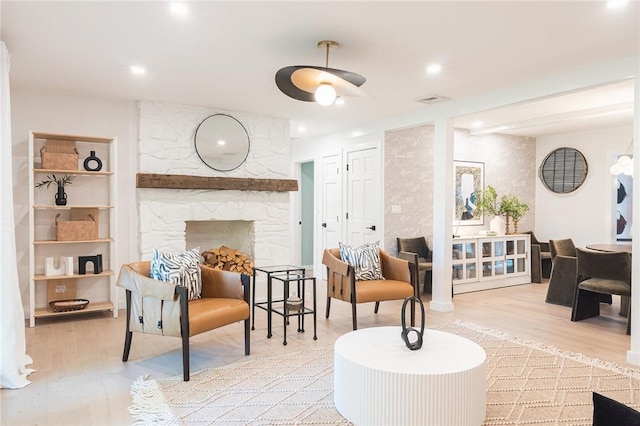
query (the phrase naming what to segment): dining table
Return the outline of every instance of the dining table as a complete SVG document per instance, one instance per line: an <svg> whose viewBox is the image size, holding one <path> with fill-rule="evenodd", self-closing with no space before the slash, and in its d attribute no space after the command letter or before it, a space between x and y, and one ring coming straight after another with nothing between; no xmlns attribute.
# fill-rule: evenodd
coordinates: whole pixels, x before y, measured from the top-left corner
<svg viewBox="0 0 640 426"><path fill-rule="evenodd" d="M631 257L632 253L632 242L619 242L615 243L606 243L588 244L585 248L597 251L610 252L627 252ZM619 315L623 316L627 315L628 304L630 303L630 298L627 296L621 296L621 304L620 308Z"/></svg>
<svg viewBox="0 0 640 426"><path fill-rule="evenodd" d="M592 250L600 251L609 252L626 252L630 254L632 253L632 242L619 242L617 243L595 244L589 244L585 247Z"/></svg>

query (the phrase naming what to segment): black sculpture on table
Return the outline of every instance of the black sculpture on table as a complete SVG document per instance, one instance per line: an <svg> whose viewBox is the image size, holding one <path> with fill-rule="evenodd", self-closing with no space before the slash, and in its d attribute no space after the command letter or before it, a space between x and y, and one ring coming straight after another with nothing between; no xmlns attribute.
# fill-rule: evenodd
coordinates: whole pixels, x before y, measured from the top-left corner
<svg viewBox="0 0 640 426"><path fill-rule="evenodd" d="M417 350L421 348L423 343L423 338L425 326L425 309L421 299L415 296L410 296L405 299L402 308L401 312L402 328L401 337L407 347L411 350ZM415 329L411 327L407 328L405 314L407 303L412 300L416 300L419 304L421 309L421 326L420 330ZM416 334L417 338L414 342L410 341L409 336L413 331Z"/></svg>

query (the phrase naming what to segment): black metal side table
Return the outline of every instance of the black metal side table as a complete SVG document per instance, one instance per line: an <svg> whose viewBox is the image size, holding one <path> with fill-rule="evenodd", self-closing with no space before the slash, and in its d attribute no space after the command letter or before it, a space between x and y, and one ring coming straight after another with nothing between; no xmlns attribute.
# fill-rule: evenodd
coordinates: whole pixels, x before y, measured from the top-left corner
<svg viewBox="0 0 640 426"><path fill-rule="evenodd" d="M283 299L273 302L282 302L281 309L271 307L271 311L283 317L284 338L283 345L287 345L287 326L290 317L297 317L298 327L297 332L304 332L304 319L306 315L313 314L313 319L314 335L313 339L317 341L316 300L316 281L315 277L306 275L305 273L293 272L286 272L288 273L272 274L270 280L282 281L284 288L283 295ZM312 308L305 306L305 293L307 280L312 283ZM292 299L289 292L290 283L295 283L296 287L296 303L292 303Z"/></svg>
<svg viewBox="0 0 640 426"><path fill-rule="evenodd" d="M254 267L253 271L252 292L252 325L251 329L255 331L255 308L257 307L266 311L267 313L267 338L272 338L272 318L271 316L273 299L272 292L271 276L274 274L286 273L290 272L305 273L305 268L299 266L289 265L273 265L275 266ZM267 274L267 301L256 303L255 299L256 279L257 272L262 272Z"/></svg>

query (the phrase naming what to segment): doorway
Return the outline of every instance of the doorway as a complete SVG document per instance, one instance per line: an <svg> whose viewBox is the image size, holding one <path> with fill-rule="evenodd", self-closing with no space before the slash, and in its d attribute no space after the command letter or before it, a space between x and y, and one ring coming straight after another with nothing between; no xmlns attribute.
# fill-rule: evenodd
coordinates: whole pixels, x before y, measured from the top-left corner
<svg viewBox="0 0 640 426"><path fill-rule="evenodd" d="M299 222L300 230L300 261L302 266L309 268L313 268L314 226L314 161L301 163L300 180L300 218Z"/></svg>

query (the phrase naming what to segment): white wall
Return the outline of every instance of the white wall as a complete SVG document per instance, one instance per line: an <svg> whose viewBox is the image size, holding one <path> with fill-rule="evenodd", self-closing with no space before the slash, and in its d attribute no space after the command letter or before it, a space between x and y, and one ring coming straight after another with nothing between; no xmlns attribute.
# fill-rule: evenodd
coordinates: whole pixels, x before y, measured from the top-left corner
<svg viewBox="0 0 640 426"><path fill-rule="evenodd" d="M540 178L536 179L536 209L535 222L536 237L541 240L572 238L577 247L592 243L608 243L616 240L612 230L613 190L615 187L615 179L609 172L613 155L629 152L633 134L633 126L620 127L541 137L537 137L536 162L537 168L552 150L562 147L571 147L577 149L585 156L588 166L587 178L580 188L570 194L557 194L550 191L541 183Z"/></svg>
<svg viewBox="0 0 640 426"><path fill-rule="evenodd" d="M322 229L319 225L322 221L322 210L323 206L322 191L323 180L322 159L327 156L334 155L340 156L342 163L342 170L346 168L347 153L363 149L374 148L379 150L380 183L384 183L384 173L382 161L384 154L383 149L384 132L372 132L362 136L334 135L320 141L300 140L292 140L291 147L291 159L293 170L299 163L314 161L314 262L314 273L318 276L323 276L324 268L321 262L324 247ZM297 216L292 216L292 238L299 238ZM344 192L340 200L330 200L330 202L338 203L338 211L345 212ZM378 238L384 248L384 226L382 225L377 229ZM299 203L299 197L293 197L291 209L296 213ZM379 199L384 203L383 185L379 185ZM342 235L345 231L345 226L343 221L338 240L343 241ZM342 172L343 189L347 183ZM295 248L297 241L291 240L291 246ZM384 217L380 217L380 223L384 225Z"/></svg>
<svg viewBox="0 0 640 426"><path fill-rule="evenodd" d="M16 226L16 246L20 286L25 313L29 313L29 223L28 174L31 167L28 157L28 143L29 131L72 134L94 136L117 137L118 162L118 192L117 196L118 232L116 239L119 263L131 261L133 256L137 256L135 232L130 232L132 226L137 226L135 199L136 146L137 122L134 105L126 102L112 102L74 97L50 95L39 95L12 91L11 96L14 203L14 211ZM37 290L46 292L46 285Z"/></svg>

